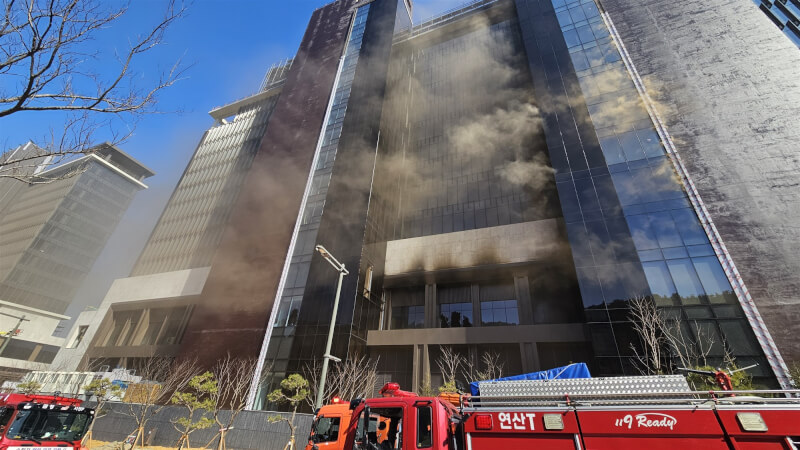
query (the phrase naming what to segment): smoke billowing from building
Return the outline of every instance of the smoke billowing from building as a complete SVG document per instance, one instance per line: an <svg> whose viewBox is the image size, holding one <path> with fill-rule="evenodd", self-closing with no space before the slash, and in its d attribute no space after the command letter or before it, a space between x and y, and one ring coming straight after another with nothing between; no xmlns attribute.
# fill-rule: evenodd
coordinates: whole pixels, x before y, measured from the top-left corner
<svg viewBox="0 0 800 450"><path fill-rule="evenodd" d="M157 349L175 355L201 353L207 364L231 350L257 355L270 376L265 386L253 386L252 405L265 408L264 394L288 373L300 372L324 353L338 274L313 249L320 244L351 272L343 280L331 354L343 358L365 355L379 359L379 375L415 389L442 381L434 363L440 345L451 346L475 362L485 350L501 354L507 373L527 372L585 359L597 375L639 374L635 353L639 342L631 327L629 300L649 297L680 323L686 340L700 346L705 337L718 343L705 354L705 363L722 366L731 354L742 364L757 362L756 381L770 385L785 382L781 355L748 300L744 281L759 276L756 269L737 277L734 261L720 242L737 236L724 227L714 228L690 175L673 150L696 152L685 131L672 140L657 113L679 115L686 100L657 75L640 79L620 36L594 0L476 1L457 12L410 28L405 1L377 0L369 3L339 0L315 11L297 56L276 89L262 128L250 126L248 133L260 142L227 199L215 206L214 238L207 239L165 218L185 214L188 222L196 205L176 194L162 217L165 248L156 252L156 232L139 265L168 261L201 261L149 271L168 287L178 278L186 283L180 295L146 298L150 307L184 307L175 340ZM120 342L113 332L121 321L107 316L89 352L95 358L128 358L143 341ZM187 244L184 255L173 254L168 242L179 235ZM700 136L720 132L696 123ZM258 103L268 94L260 93L245 102ZM199 151L189 168L203 162Z"/></svg>

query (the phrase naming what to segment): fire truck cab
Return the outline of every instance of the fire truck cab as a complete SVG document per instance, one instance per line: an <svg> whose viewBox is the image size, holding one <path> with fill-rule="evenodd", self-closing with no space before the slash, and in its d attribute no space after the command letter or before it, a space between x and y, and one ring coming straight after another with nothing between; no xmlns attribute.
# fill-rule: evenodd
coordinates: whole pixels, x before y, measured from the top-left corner
<svg viewBox="0 0 800 450"><path fill-rule="evenodd" d="M337 435L330 434L330 450L421 450L489 450L535 448L580 450L643 449L661 450L692 449L715 450L798 450L800 443L800 391L704 392L699 391L618 393L587 393L548 395L526 395L524 390L506 389L506 394L463 397L458 408L442 397L421 397L386 386L382 391L383 397L350 402L351 418L342 420ZM379 434L375 424L386 423L386 434ZM323 449L319 443L313 443L313 434L308 450Z"/></svg>
<svg viewBox="0 0 800 450"><path fill-rule="evenodd" d="M94 417L94 409L82 407L80 399L40 395L12 394L1 394L0 399L0 450L16 450L26 448L49 447L70 448L77 449L81 448L81 442Z"/></svg>

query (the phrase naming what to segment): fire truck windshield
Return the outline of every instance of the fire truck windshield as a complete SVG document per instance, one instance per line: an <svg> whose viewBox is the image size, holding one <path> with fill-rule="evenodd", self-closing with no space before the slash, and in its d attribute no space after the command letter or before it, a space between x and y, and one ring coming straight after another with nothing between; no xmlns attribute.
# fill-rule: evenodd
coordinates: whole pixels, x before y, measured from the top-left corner
<svg viewBox="0 0 800 450"><path fill-rule="evenodd" d="M63 441L72 442L82 439L91 421L91 414L83 411L62 411L39 409L19 410L13 421L9 426L6 435L6 439L21 440L30 440L35 442L48 441Z"/></svg>

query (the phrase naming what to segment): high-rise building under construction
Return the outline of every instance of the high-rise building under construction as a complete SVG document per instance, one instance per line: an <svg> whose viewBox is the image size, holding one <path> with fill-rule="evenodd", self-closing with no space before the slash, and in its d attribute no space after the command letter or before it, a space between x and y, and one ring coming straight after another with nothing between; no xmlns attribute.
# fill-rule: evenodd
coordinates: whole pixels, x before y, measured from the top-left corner
<svg viewBox="0 0 800 450"><path fill-rule="evenodd" d="M250 103L271 101L261 129L248 132L260 141L225 201L195 208L188 198L205 188L187 181L214 129L210 129L166 209L131 278L118 281L116 294L127 306L112 306L94 335L85 360L121 361L146 349L172 355L197 354L209 364L229 351L258 356L271 384L323 358L337 286L337 272L314 251L319 244L345 266L331 355L341 358L365 355L378 359L378 373L413 389L441 381L436 361L443 345L478 363L485 352L500 355L506 373L521 373L586 360L597 375L639 374L643 349L631 306L638 298L659 306L660 331L669 334L685 359L664 363L750 366L757 382L768 385L788 384L785 356L800 358L800 348L792 337L800 316L797 298L800 232L794 225L800 189L794 181L800 169L795 148L800 132L792 120L800 114L800 83L791 70L800 64L799 52L750 1L481 0L412 26L410 0L341 0L315 10L296 57L280 70L280 81ZM146 317L142 302L155 308L181 308L181 321L169 341L156 342L165 324ZM252 392L253 406L261 406L268 386ZM198 211L212 211L225 211L213 220ZM202 230L179 225L179 215ZM200 178L213 179L211 163Z"/></svg>

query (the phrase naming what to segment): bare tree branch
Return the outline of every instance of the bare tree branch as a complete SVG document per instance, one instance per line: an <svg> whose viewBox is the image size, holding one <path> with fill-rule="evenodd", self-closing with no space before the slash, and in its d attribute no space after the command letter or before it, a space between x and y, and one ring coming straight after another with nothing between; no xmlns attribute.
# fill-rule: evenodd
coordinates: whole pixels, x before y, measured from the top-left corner
<svg viewBox="0 0 800 450"><path fill-rule="evenodd" d="M142 377L141 382L130 386L126 395L126 403L127 408L124 413L134 419L136 423L136 436L133 447L143 442L147 425L151 419L167 405L173 393L183 389L195 375L199 374L199 367L195 359L187 359L176 361L171 358L154 356L140 360L135 369L137 375Z"/></svg>
<svg viewBox="0 0 800 450"><path fill-rule="evenodd" d="M146 54L163 43L166 31L186 13L183 5L170 0L160 21L130 42L129 48L123 53L114 55L117 64L109 63L108 56L90 50L90 41L97 39L103 29L116 25L127 12L127 6L116 8L100 0L3 0L3 16L0 20L0 76L4 77L5 90L0 88L0 119L20 112L43 111L57 111L65 114L63 130L51 131L50 141L44 146L48 154L62 158L89 153L95 134L102 129L108 129L111 143L118 144L130 136L137 120L144 114L155 113L158 94L181 79L186 69L179 60L145 86L139 82L140 74L134 70L135 64ZM0 176L25 181L30 179L8 168L30 160L9 158L8 153L0 159ZM120 131L113 125L123 123Z"/></svg>
<svg viewBox="0 0 800 450"><path fill-rule="evenodd" d="M235 419L246 407L249 390L258 361L256 358L246 358L234 357L229 353L225 358L218 361L212 371L218 383L218 391L212 394L213 406L213 417L219 428L217 435L208 443L218 440L217 449L222 450L226 448L225 440L227 433L233 426ZM262 385L268 377L272 367L265 367L257 385Z"/></svg>
<svg viewBox="0 0 800 450"><path fill-rule="evenodd" d="M343 399L350 400L357 398L365 398L373 395L377 382L377 373L378 359L374 360L365 356L357 356L332 366L327 374L325 392L322 398L327 399L337 396ZM311 393L306 399L307 404L313 408L317 393L321 371L321 363L317 361L311 364L307 364L304 370L304 376L308 380Z"/></svg>

